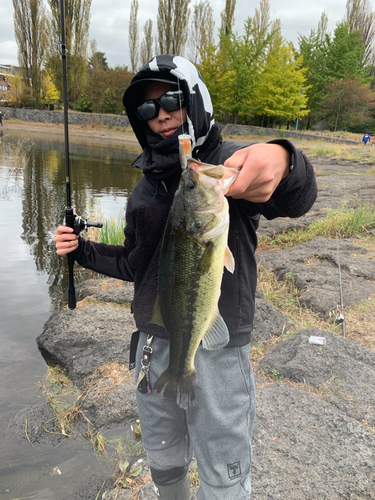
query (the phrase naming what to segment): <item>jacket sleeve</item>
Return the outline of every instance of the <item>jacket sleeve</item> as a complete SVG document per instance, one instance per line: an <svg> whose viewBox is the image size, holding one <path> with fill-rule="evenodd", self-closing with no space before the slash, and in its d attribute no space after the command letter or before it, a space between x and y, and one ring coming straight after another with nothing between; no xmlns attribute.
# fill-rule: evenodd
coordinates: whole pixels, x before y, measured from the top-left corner
<svg viewBox="0 0 375 500"><path fill-rule="evenodd" d="M83 267L105 275L111 277L126 281L134 281L134 274L125 255L125 250L124 246L118 245L109 245L85 240L81 237L79 237L79 245L75 255L76 262Z"/></svg>
<svg viewBox="0 0 375 500"><path fill-rule="evenodd" d="M245 212L249 215L261 214L269 220L279 217L284 217L297 218L307 213L313 205L317 196L317 187L314 169L310 161L303 152L295 148L293 144L287 140L283 139L277 139L268 142L271 144L278 144L286 148L292 157L293 168L287 177L281 181L271 197L266 203L261 203L257 204L241 200Z"/></svg>

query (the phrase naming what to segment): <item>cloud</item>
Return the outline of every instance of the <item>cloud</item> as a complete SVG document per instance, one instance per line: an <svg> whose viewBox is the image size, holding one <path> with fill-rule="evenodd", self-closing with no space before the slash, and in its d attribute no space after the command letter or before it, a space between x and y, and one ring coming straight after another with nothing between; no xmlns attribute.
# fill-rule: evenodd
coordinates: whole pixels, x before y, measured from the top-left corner
<svg viewBox="0 0 375 500"><path fill-rule="evenodd" d="M90 40L96 39L98 50L104 52L110 66L130 64L128 49L128 31L131 1L126 2L126 7L119 4L118 0L93 0L91 8ZM280 18L282 25L282 35L297 46L298 34L308 35L311 29L316 29L322 12L325 10L329 18L328 30L333 30L337 21L342 20L345 14L345 2L341 0L316 0L312 2L296 3L296 0L270 0L271 8L271 19ZM11 21L9 13L14 11L11 0L1 0L0 13L0 63L17 65L17 46L14 38L13 15ZM153 20L154 34L156 36L157 0L139 0L138 22L140 39L143 39L143 26L148 19ZM259 1L251 3L247 0L237 0L235 15L235 30L241 33L245 18L254 16L255 8L259 6ZM221 23L220 13L225 8L225 0L210 0L214 9L215 33L218 33ZM197 0L192 0L192 6Z"/></svg>

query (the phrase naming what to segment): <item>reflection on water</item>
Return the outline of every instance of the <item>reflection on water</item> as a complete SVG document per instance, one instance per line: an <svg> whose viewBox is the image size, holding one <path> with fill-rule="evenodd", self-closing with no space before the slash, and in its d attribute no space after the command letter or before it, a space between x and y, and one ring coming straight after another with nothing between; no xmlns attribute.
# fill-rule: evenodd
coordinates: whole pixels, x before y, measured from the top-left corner
<svg viewBox="0 0 375 500"><path fill-rule="evenodd" d="M66 201L65 180L64 143L48 138L32 137L34 146L23 151L19 135L0 134L0 228L1 232L0 247L0 318L0 430L1 442L0 465L0 499L11 499L25 497L48 490L52 493L43 498L53 499L68 498L77 472L82 465L92 466L95 458L85 444L68 440L60 445L57 450L38 446L32 447L25 439L16 441L7 433L8 424L17 412L29 405L40 405L44 400L38 388L38 382L46 373L45 363L36 347L35 339L42 331L43 325L53 310L61 307L67 296L68 273L66 259L56 256L53 240L55 228L62 223ZM101 210L108 219L112 215L116 218L126 205L127 197L141 176L139 170L129 167L136 154L121 147L71 144L71 164L72 204L80 215L87 217L90 205L95 208L100 203ZM58 478L49 475L52 468L63 463L64 477ZM82 280L88 274L77 266L75 273L76 281Z"/></svg>

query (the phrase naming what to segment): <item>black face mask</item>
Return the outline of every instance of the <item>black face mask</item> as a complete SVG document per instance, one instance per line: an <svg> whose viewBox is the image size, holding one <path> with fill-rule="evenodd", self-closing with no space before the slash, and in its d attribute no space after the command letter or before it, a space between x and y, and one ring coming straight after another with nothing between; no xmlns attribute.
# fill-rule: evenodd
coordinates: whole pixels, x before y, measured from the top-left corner
<svg viewBox="0 0 375 500"><path fill-rule="evenodd" d="M185 106L185 102L183 92L180 90L169 90L158 98L153 100L146 100L144 103L137 107L136 112L138 119L142 121L147 121L152 119L159 115L160 106L167 112L172 112L181 109Z"/></svg>

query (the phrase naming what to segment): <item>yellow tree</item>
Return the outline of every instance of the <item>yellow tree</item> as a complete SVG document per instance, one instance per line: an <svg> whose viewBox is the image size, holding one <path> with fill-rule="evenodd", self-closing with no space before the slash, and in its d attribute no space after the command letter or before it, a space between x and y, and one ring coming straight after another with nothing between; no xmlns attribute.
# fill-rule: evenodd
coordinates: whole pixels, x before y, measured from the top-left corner
<svg viewBox="0 0 375 500"><path fill-rule="evenodd" d="M6 93L6 99L9 105L13 107L21 107L25 94L27 87L25 83L24 79L20 73L16 72L13 76L10 72L8 78L7 76L7 81L9 85L9 89Z"/></svg>
<svg viewBox="0 0 375 500"><path fill-rule="evenodd" d="M52 81L52 80L48 74L44 73L42 79L42 101L46 104L48 105L48 109L50 109L50 106L53 105L59 101L59 93Z"/></svg>
<svg viewBox="0 0 375 500"><path fill-rule="evenodd" d="M297 57L291 44L285 43L280 38L273 49L268 54L261 73L257 88L254 92L252 106L256 115L262 116L262 126L265 117L272 118L274 127L277 119L294 120L298 117L306 116L309 112L307 108L307 98L305 92L308 88L306 85L306 68L302 68L303 57Z"/></svg>

